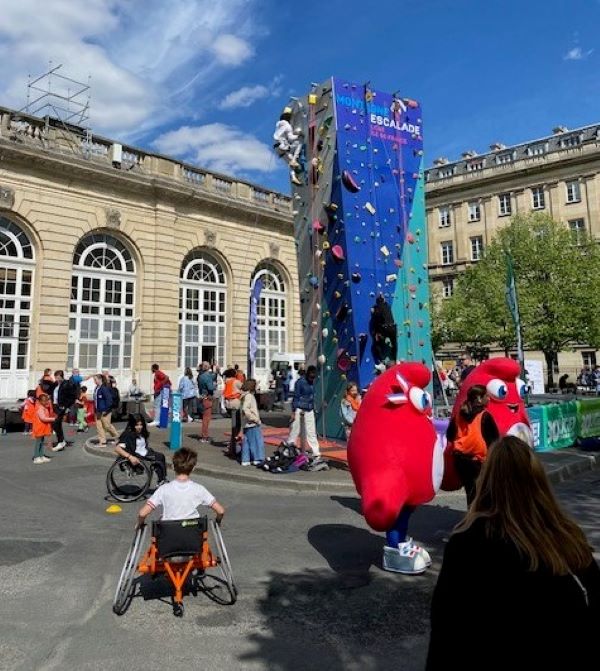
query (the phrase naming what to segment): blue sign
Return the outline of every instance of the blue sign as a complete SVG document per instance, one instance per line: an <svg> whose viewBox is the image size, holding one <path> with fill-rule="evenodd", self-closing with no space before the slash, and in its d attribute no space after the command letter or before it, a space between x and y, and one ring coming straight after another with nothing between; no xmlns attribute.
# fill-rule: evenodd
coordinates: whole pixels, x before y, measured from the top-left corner
<svg viewBox="0 0 600 671"><path fill-rule="evenodd" d="M182 445L182 424L181 420L182 402L182 394L178 391L172 392L172 413L170 429L170 440L169 445L171 450L174 451L178 450Z"/></svg>
<svg viewBox="0 0 600 671"><path fill-rule="evenodd" d="M169 416L169 411L171 388L168 386L164 386L161 391L161 404L160 413L159 428L167 428L168 424Z"/></svg>

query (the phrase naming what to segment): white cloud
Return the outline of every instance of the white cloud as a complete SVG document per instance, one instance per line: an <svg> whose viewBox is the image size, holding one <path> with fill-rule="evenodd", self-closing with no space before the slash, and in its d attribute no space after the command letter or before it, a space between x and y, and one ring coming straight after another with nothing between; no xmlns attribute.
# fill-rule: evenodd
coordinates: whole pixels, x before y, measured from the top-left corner
<svg viewBox="0 0 600 671"><path fill-rule="evenodd" d="M265 173L277 170L278 166L272 149L252 135L246 133L235 127L220 123L213 123L200 126L183 126L176 130L167 132L156 139L154 145L160 152L171 155L175 155L206 168L229 174L237 174L247 171L252 171Z"/></svg>
<svg viewBox="0 0 600 671"><path fill-rule="evenodd" d="M40 74L47 70L49 59L55 64L63 63L63 74L85 81L91 74L91 123L94 131L131 141L136 135L181 117L197 115L203 111L193 97L198 90L206 91L219 80L224 69L240 65L255 53L251 42L264 32L255 22L253 14L258 0L168 0L48 0L41 6L39 0L0 0L0 61L11 66L0 69L0 104L19 109L25 105L27 76Z"/></svg>
<svg viewBox="0 0 600 671"><path fill-rule="evenodd" d="M269 89L263 85L256 85L254 86L245 86L228 94L219 105L219 109L226 109L245 108L251 106L256 101L266 97L269 95Z"/></svg>
<svg viewBox="0 0 600 671"><path fill-rule="evenodd" d="M569 50L564 56L564 60L585 60L593 53L594 49L584 51L581 47L577 46Z"/></svg>
<svg viewBox="0 0 600 671"><path fill-rule="evenodd" d="M237 90L230 92L219 105L219 108L224 110L249 107L259 100L268 97L279 97L282 91L281 87L281 83L283 79L283 75L277 75L268 86L262 85L244 86Z"/></svg>
<svg viewBox="0 0 600 671"><path fill-rule="evenodd" d="M253 55L254 51L250 44L244 40L231 34L225 34L219 36L212 45L212 49L219 62L225 65L231 65L236 66L241 64L247 60Z"/></svg>

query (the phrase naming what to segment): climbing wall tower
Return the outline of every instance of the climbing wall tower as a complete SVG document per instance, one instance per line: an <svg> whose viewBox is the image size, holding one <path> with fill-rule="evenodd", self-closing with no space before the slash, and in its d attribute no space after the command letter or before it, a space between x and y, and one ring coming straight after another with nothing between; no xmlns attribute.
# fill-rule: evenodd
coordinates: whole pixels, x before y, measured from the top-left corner
<svg viewBox="0 0 600 671"><path fill-rule="evenodd" d="M318 363L317 398L317 426L319 433L332 437L342 436L339 408L348 381L358 382L359 388L367 387L376 373L370 330L371 311L377 296L381 293L390 305L398 328L398 359L424 362L430 368L432 362L427 264L427 230L425 221L421 107L415 100L375 90L370 87L333 78L320 85L313 85L311 92L292 106L292 126L302 131L304 146L298 179L302 184L294 187L293 203L307 363Z"/></svg>

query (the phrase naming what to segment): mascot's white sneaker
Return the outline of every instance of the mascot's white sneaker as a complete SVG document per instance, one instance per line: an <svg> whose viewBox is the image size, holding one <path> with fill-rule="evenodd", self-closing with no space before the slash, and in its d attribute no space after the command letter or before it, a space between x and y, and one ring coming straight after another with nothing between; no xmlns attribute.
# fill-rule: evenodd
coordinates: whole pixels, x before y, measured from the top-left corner
<svg viewBox="0 0 600 671"><path fill-rule="evenodd" d="M432 562L431 558L427 550L421 546L415 543L412 537L407 537L405 542L412 545L419 553L423 558L425 562L427 568L431 566ZM398 546L399 550L403 544L401 542Z"/></svg>
<svg viewBox="0 0 600 671"><path fill-rule="evenodd" d="M423 573L427 568L426 562L420 553L412 543L406 542L399 544L397 548L392 548L388 546L384 546L383 566L384 570L410 575L415 575Z"/></svg>

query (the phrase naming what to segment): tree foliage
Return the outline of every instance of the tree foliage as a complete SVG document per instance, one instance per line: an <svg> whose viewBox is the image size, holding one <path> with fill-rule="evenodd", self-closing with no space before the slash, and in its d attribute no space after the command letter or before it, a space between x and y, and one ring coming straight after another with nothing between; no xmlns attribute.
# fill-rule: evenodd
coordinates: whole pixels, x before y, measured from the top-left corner
<svg viewBox="0 0 600 671"><path fill-rule="evenodd" d="M452 297L443 301L434 315L435 323L434 329L441 342L455 342L475 350L495 344L507 352L516 346L516 333L505 297L507 272L506 252L512 256L518 296L524 344L526 349L543 351L548 365L548 384L552 385L552 362L557 354L570 345L580 343L600 347L600 311L595 304L600 293L600 246L578 231L578 239L564 226L541 212L513 217L509 225L499 231L486 249L483 259L466 270L459 279Z"/></svg>

